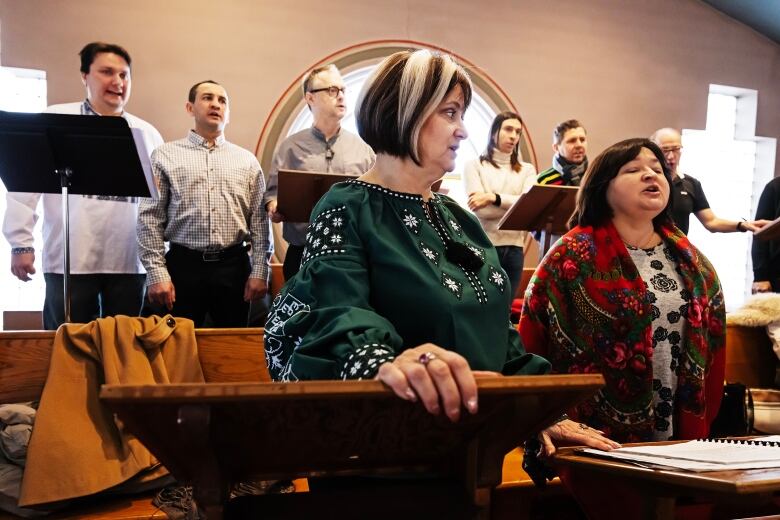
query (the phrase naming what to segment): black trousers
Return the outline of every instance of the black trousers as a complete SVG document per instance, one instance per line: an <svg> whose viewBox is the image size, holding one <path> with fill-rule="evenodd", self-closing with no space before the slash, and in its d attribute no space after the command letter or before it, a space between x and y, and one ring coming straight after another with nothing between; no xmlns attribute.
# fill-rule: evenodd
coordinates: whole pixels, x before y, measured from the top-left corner
<svg viewBox="0 0 780 520"><path fill-rule="evenodd" d="M194 321L196 327L203 327L207 313L211 320L211 325L222 328L229 327L247 327L249 303L244 301L244 289L251 270L249 255L245 252L219 261L207 262L180 249L172 247L166 255L166 264L175 289L176 300L170 313L175 316L188 318Z"/></svg>
<svg viewBox="0 0 780 520"><path fill-rule="evenodd" d="M291 279L299 270L305 247L303 246L294 245L290 244L288 247L283 264L283 273L286 281Z"/></svg>
<svg viewBox="0 0 780 520"><path fill-rule="evenodd" d="M71 305L71 320L75 323L87 323L97 318L118 315L138 316L143 305L145 274L99 274L71 274L70 279ZM43 315L44 329L55 330L64 322L64 274L44 273L46 289Z"/></svg>

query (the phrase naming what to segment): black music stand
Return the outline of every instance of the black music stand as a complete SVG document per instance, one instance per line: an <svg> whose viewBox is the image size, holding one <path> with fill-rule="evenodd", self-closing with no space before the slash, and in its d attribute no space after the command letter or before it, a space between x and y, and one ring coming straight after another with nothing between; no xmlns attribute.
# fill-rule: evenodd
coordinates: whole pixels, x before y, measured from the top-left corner
<svg viewBox="0 0 780 520"><path fill-rule="evenodd" d="M498 229L515 230L538 231L542 232L542 240L540 246L540 259L550 248L552 235L564 235L568 230L567 223L575 208L576 196L579 188L574 186L540 185L536 184L519 198L507 211L503 218L499 221Z"/></svg>
<svg viewBox="0 0 780 520"><path fill-rule="evenodd" d="M68 194L81 195L131 197L149 197L157 191L149 168L144 169L132 132L124 118L55 114L31 114L0 111L0 177L8 192L61 193L64 201L62 208L64 253L64 310L65 322L70 322L70 259ZM146 153L143 141L139 138L141 151Z"/></svg>

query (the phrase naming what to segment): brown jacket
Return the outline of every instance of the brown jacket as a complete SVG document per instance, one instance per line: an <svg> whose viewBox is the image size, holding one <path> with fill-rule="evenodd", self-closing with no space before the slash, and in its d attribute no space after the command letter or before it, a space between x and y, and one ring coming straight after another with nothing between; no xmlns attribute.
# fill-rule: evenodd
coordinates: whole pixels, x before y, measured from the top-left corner
<svg viewBox="0 0 780 520"><path fill-rule="evenodd" d="M193 322L187 319L155 316L144 318L117 316L97 320L85 325L65 324L57 330L49 369L30 443L19 505L28 506L93 494L121 483L157 464L156 460L138 440L121 430L111 413L98 401L100 384L141 384L203 382L204 378L198 358Z"/></svg>

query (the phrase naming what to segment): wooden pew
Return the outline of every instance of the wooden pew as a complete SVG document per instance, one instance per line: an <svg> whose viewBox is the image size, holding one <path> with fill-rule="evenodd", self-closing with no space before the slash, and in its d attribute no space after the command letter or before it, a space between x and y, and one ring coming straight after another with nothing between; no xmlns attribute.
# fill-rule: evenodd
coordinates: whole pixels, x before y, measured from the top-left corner
<svg viewBox="0 0 780 520"><path fill-rule="evenodd" d="M263 328L229 328L227 329L196 329L199 355L206 382L270 382L263 353ZM55 332L51 331L2 331L0 335L0 403L22 402L36 400L40 398L47 375L50 355Z"/></svg>
<svg viewBox="0 0 780 520"><path fill-rule="evenodd" d="M263 354L263 328L237 328L233 329L195 329L200 360L207 382L266 382L270 381ZM0 336L0 403L11 403L39 400L45 383L55 331L1 331ZM115 497L95 499L92 503L46 517L55 520L68 518L118 520L164 519L168 517L151 504L154 494L130 497ZM0 512L0 520L18 518L7 513ZM296 489L305 489L305 482L296 483Z"/></svg>
<svg viewBox="0 0 780 520"><path fill-rule="evenodd" d="M270 382L263 353L263 328L236 328L232 329L196 329L200 361L207 382ZM40 398L48 371L49 359L55 333L51 331L0 331L0 403L34 401ZM520 450L514 450L505 457L502 484L493 491L493 500L500 517L525 518L525 514L537 499L544 500L550 496L563 498L565 494L558 478L548 485L548 489L541 492L535 488L530 478L522 469L522 455ZM153 495L137 497L110 497L84 507L46 517L55 520L68 518L120 520L161 519L167 517L150 504ZM307 491L305 480L296 481L296 491ZM0 520L17 518L0 511Z"/></svg>
<svg viewBox="0 0 780 520"><path fill-rule="evenodd" d="M7 310L2 313L3 318L2 322L2 330L38 330L43 328L43 320L42 311L19 311Z"/></svg>
<svg viewBox="0 0 780 520"><path fill-rule="evenodd" d="M271 296L271 302L273 299L279 292L283 286L285 282L283 271L283 264L279 263L271 263L271 275L269 291Z"/></svg>
<svg viewBox="0 0 780 520"><path fill-rule="evenodd" d="M378 381L306 381L293 384L275 383L270 384L106 385L101 389L101 400L175 475L194 486L194 495L209 517L222 518L230 483L252 478L272 478L347 475L407 475L411 472L449 476L455 486L431 482L429 487L409 486L409 481L396 481L391 488L422 492L415 506L426 519L440 513L449 518L490 519L492 490L502 482L502 461L519 440L533 434L575 403L592 395L604 384L603 376L598 375L558 375L482 378L477 381L480 391L480 414L464 416L455 424L426 412L422 406L400 400ZM227 510L275 517L276 506L296 507L308 519L312 513L343 507L344 494L324 490L313 495L302 496L272 497L237 501ZM376 517L389 519L410 512L392 498L387 485L361 487L361 494L350 499L354 503L388 499L392 502Z"/></svg>
<svg viewBox="0 0 780 520"><path fill-rule="evenodd" d="M778 361L765 327L750 327L738 325L727 324L725 380L729 382L737 382L753 388L773 388Z"/></svg>
<svg viewBox="0 0 780 520"><path fill-rule="evenodd" d="M522 272L521 277L520 283L514 296L516 298L523 299L525 291L536 269L535 267L525 267Z"/></svg>

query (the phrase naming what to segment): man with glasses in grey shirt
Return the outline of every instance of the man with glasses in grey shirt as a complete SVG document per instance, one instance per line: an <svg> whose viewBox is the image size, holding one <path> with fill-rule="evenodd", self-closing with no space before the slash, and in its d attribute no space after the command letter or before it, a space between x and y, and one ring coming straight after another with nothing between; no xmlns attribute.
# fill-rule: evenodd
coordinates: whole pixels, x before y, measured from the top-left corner
<svg viewBox="0 0 780 520"><path fill-rule="evenodd" d="M284 215L277 212L278 170L283 169L361 175L372 166L375 158L373 150L356 135L341 128L341 121L346 114L345 85L339 70L333 65L314 68L304 78L302 86L304 98L313 116L313 126L290 136L281 143L274 156L264 200L266 209L273 222L283 222L283 237L289 244L283 266L284 277L288 280L298 272L305 244L307 222L286 222Z"/></svg>

